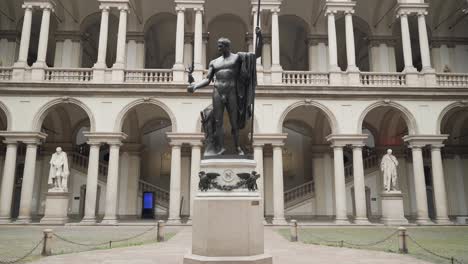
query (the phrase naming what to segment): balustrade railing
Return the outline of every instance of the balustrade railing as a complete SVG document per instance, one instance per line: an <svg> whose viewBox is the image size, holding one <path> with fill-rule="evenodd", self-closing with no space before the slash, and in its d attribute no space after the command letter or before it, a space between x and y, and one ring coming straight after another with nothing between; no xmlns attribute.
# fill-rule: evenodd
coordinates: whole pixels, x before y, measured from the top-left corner
<svg viewBox="0 0 468 264"><path fill-rule="evenodd" d="M54 82L89 82L93 80L93 70L88 68L77 68L73 69L61 68L49 68L45 70L45 75L44 80Z"/></svg>
<svg viewBox="0 0 468 264"><path fill-rule="evenodd" d="M13 71L12 68L2 67L0 67L0 81L8 81L12 79L12 75Z"/></svg>
<svg viewBox="0 0 468 264"><path fill-rule="evenodd" d="M381 86L385 87L392 86L405 86L406 84L406 75L403 73L390 73L370 72L361 72L360 76L361 84L365 86Z"/></svg>
<svg viewBox="0 0 468 264"><path fill-rule="evenodd" d="M125 82L134 83L169 83L173 81L173 74L171 69L139 69L135 70L125 70Z"/></svg>
<svg viewBox="0 0 468 264"><path fill-rule="evenodd" d="M467 87L468 89L468 74L445 73L438 73L436 76L438 85L444 87Z"/></svg>
<svg viewBox="0 0 468 264"><path fill-rule="evenodd" d="M296 201L302 201L307 198L312 197L314 192L314 181L310 181L291 189L284 192L284 201L287 206L290 205Z"/></svg>
<svg viewBox="0 0 468 264"><path fill-rule="evenodd" d="M379 161L379 157L374 153L369 156L363 159L363 163L364 169L365 172L369 173L369 170L376 168L378 168ZM351 164L346 166L345 167L345 177L347 181L351 179L353 176L353 164Z"/></svg>
<svg viewBox="0 0 468 264"><path fill-rule="evenodd" d="M169 204L169 192L163 189L145 181L141 180L139 182L139 191L142 192L154 192L156 201L156 203L161 205L162 206L167 207Z"/></svg>
<svg viewBox="0 0 468 264"><path fill-rule="evenodd" d="M311 85L328 85L329 83L329 74L327 73L318 73L303 71L284 71L282 76L283 84L292 85L304 86Z"/></svg>
<svg viewBox="0 0 468 264"><path fill-rule="evenodd" d="M72 152L71 155L71 163L72 167L84 173L87 173L89 161L88 157L77 152ZM108 165L104 163L100 162L98 171L100 178L100 180L105 181L107 176L108 169Z"/></svg>

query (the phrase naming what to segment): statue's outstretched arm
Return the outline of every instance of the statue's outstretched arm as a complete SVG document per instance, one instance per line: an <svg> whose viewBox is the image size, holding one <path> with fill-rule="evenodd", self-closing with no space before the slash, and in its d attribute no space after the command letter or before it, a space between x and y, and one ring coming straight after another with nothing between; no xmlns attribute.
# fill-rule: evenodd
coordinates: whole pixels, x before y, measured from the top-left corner
<svg viewBox="0 0 468 264"><path fill-rule="evenodd" d="M188 87L188 91L191 93L195 92L195 90L208 86L213 80L214 76L214 68L212 64L213 63L210 63L207 75L205 79L204 79L200 82L196 84L192 84Z"/></svg>

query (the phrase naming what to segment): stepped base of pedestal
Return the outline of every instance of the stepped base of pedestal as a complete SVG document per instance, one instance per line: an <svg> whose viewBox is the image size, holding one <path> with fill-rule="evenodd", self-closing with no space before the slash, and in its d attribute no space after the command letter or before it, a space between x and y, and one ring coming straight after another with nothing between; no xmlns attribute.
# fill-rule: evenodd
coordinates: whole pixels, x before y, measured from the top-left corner
<svg viewBox="0 0 468 264"><path fill-rule="evenodd" d="M46 200L44 217L40 221L41 224L58 225L66 224L68 221L68 206L70 193L66 192L48 192L46 195Z"/></svg>
<svg viewBox="0 0 468 264"><path fill-rule="evenodd" d="M264 254L254 256L240 257L208 257L196 255L191 254L184 257L184 264L272 264L272 256Z"/></svg>
<svg viewBox="0 0 468 264"><path fill-rule="evenodd" d="M404 216L403 197L401 192L393 191L395 192L385 192L381 194L382 204L382 218L381 220L383 224L388 225L408 225L408 220Z"/></svg>

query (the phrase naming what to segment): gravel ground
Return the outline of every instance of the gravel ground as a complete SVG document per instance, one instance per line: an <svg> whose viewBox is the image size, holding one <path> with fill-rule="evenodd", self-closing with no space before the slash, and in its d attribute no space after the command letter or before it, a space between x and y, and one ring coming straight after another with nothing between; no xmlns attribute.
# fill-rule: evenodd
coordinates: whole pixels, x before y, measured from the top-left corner
<svg viewBox="0 0 468 264"><path fill-rule="evenodd" d="M79 245L67 242L54 237L52 244L52 252L54 255L93 250L108 249L110 245L108 241L113 241L111 246L114 248L156 243L156 229L149 226L56 226L52 227L42 226L0 226L0 263L16 259L23 256L42 240L44 229L50 228L58 235L70 241L85 245ZM42 245L40 245L32 252L31 256L25 259L25 262L32 260L38 259L41 253ZM166 239L169 239L180 229L175 227L166 227Z"/></svg>
<svg viewBox="0 0 468 264"><path fill-rule="evenodd" d="M341 241L346 241L342 244L345 247L398 253L398 238L396 234L392 236L397 228L383 227L342 227L338 228L330 227L304 227L299 229L299 238L301 242L309 244L315 244L333 246L341 246ZM445 257L454 257L462 263L468 263L468 227L408 227L408 234L418 243L430 251ZM420 248L412 241L408 240L409 255L434 263L450 263L452 261L435 256L428 252ZM278 229L278 232L285 237L289 237L290 229ZM373 242L379 242L387 237L391 238L376 245L362 245L369 244Z"/></svg>

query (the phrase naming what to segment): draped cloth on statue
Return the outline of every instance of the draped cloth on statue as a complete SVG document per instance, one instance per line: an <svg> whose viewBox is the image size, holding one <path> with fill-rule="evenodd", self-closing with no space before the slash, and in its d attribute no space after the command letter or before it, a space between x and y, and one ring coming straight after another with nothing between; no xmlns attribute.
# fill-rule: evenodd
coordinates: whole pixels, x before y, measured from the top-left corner
<svg viewBox="0 0 468 264"><path fill-rule="evenodd" d="M253 106L255 98L255 91L257 83L256 64L256 55L253 53L238 52L240 53L237 53L240 58L241 62L240 68L239 77L237 81L237 89L236 89L238 109L238 121L237 119L238 128L241 129L245 128L246 124L253 114Z"/></svg>

